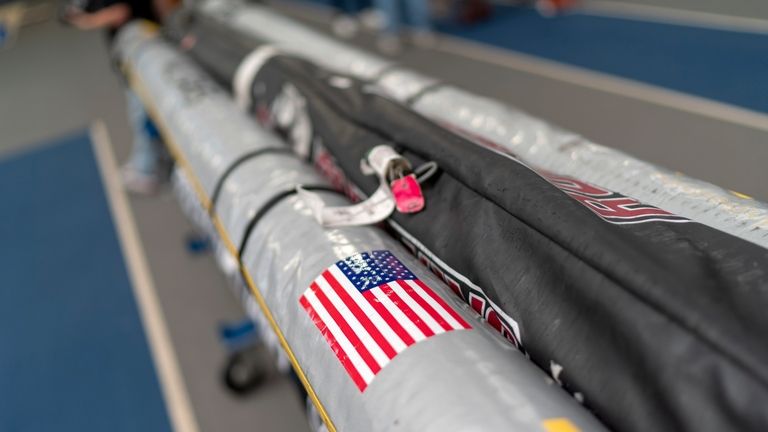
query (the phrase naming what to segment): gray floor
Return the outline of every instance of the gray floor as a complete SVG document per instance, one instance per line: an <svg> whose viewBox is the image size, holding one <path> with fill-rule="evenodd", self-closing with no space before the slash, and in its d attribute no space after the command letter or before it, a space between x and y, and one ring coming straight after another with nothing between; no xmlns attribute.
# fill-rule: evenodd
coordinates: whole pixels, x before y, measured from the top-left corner
<svg viewBox="0 0 768 432"><path fill-rule="evenodd" d="M184 251L184 238L192 229L181 213L169 190L154 198L132 198L130 203L137 223L160 301L180 363L195 415L202 431L226 432L247 431L279 432L307 430L299 399L290 381L274 375L262 390L246 398L235 398L221 386L219 372L227 354L217 337L217 325L222 322L240 319L245 315L227 288L210 255L191 256ZM103 119L107 125L118 159L125 160L130 144L130 132L126 122L122 90L115 74L110 70L102 34L85 33L63 28L51 20L41 24L23 28L14 47L0 52L0 157L87 127L97 118Z"/></svg>

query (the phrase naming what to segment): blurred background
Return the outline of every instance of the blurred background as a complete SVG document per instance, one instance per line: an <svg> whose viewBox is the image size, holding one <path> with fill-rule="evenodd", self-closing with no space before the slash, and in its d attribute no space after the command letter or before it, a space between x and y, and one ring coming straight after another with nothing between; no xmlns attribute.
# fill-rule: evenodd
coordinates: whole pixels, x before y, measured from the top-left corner
<svg viewBox="0 0 768 432"><path fill-rule="evenodd" d="M167 405L181 398L197 428L204 431L308 431L303 398L294 381L269 367L253 391L237 393L223 375L232 372L233 355L247 350L253 333L237 300L222 289L227 283L217 270L206 243L184 219L168 188L137 174L131 153L136 139L124 85L111 60L109 29L76 17L71 7L99 9L121 3L117 1L89 4L0 0L0 267L0 431L170 430ZM335 37L394 58L406 66L482 95L493 97L600 144L763 201L768 201L768 4L763 0L556 0L527 1L453 0L407 1L397 13L389 1L316 1L268 1L273 8ZM161 387L157 367L157 346L165 346L174 361L178 395L170 395ZM417 30L402 38L397 20Z"/></svg>

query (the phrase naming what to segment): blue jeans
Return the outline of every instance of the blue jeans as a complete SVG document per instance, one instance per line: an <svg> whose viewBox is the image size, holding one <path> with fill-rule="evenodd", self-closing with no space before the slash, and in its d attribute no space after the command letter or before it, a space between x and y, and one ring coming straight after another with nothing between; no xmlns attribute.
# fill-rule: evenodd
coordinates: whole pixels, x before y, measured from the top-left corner
<svg viewBox="0 0 768 432"><path fill-rule="evenodd" d="M155 126L151 121L143 105L137 95L131 89L126 89L125 94L126 98L128 115L133 134L133 144L131 153L128 164L132 168L141 173L149 175L157 174L159 170L159 163L164 151L159 134Z"/></svg>
<svg viewBox="0 0 768 432"><path fill-rule="evenodd" d="M360 1L356 0L332 0L331 5L338 11L344 14L349 15L357 14L361 9Z"/></svg>
<svg viewBox="0 0 768 432"><path fill-rule="evenodd" d="M387 23L385 29L386 33L393 34L398 33L401 29L403 22L407 22L413 28L420 31L426 31L431 30L431 24L429 6L428 0L375 0L375 7L385 16Z"/></svg>

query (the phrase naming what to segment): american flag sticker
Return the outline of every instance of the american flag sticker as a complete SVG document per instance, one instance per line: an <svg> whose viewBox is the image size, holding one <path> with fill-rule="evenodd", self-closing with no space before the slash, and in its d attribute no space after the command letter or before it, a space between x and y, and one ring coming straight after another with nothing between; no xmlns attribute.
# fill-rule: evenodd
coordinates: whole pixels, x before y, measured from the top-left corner
<svg viewBox="0 0 768 432"><path fill-rule="evenodd" d="M357 254L340 261L323 272L300 297L299 301L322 334L353 381L362 393L382 368L386 366L396 355L412 345L435 335L450 331L472 328L467 322L428 286L418 278L389 251L382 250Z"/></svg>

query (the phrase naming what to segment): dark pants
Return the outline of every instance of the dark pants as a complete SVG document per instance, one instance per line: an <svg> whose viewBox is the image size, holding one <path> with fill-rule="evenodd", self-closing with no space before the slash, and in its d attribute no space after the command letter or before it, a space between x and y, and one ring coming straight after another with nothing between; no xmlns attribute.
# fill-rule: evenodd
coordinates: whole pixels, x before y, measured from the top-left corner
<svg viewBox="0 0 768 432"><path fill-rule="evenodd" d="M355 14L359 12L362 8L361 1L357 0L333 0L329 3L341 13L350 14Z"/></svg>

